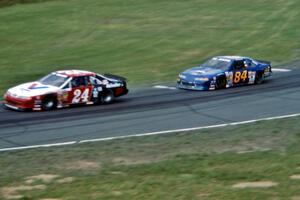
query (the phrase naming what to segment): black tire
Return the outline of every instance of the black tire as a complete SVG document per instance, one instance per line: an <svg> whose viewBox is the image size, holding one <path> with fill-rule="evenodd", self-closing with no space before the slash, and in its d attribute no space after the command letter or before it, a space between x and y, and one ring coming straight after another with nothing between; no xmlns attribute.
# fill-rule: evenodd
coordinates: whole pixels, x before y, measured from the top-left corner
<svg viewBox="0 0 300 200"><path fill-rule="evenodd" d="M104 91L102 94L100 94L101 103L105 104L109 104L109 103L113 102L114 98L114 96L113 91L109 89L109 90Z"/></svg>
<svg viewBox="0 0 300 200"><path fill-rule="evenodd" d="M256 76L255 77L255 84L262 84L264 80L264 76L263 72L257 72Z"/></svg>
<svg viewBox="0 0 300 200"><path fill-rule="evenodd" d="M226 87L227 82L226 77L220 76L222 77L218 77L216 81L216 89L225 89Z"/></svg>
<svg viewBox="0 0 300 200"><path fill-rule="evenodd" d="M57 106L57 102L56 98L52 97L45 97L43 101L42 100L42 104L41 107L42 105L42 110L47 111L55 109Z"/></svg>

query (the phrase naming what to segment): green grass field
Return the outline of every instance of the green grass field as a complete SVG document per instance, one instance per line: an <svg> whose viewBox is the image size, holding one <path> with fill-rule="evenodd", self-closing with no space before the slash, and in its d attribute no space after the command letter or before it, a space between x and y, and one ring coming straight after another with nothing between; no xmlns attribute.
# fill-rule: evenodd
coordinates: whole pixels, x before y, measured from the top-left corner
<svg viewBox="0 0 300 200"><path fill-rule="evenodd" d="M40 3L28 4L17 4L0 8L0 95L10 86L35 79L57 69L79 68L101 72L114 73L128 77L130 86L175 80L177 73L186 68L196 64L211 56L223 54L238 54L272 61L275 66L300 59L300 0L257 0L249 1L229 0L225 1L209 0L64 0L45 1L33 0ZM219 200L288 199L295 200L300 199L300 127L299 118L261 122L253 124L169 135L120 140L53 148L34 149L30 150L0 153L0 199L45 200L75 200L79 199L132 200L174 200ZM247 182L255 182L255 188L237 188L233 186ZM271 182L272 187L258 188L258 183L264 186Z"/></svg>
<svg viewBox="0 0 300 200"><path fill-rule="evenodd" d="M22 82L34 80L41 76L54 70L61 69L75 68L114 73L128 77L130 85L143 84L175 80L178 73L186 67L192 66L211 56L225 54L238 54L271 61L276 65L298 59L300 55L300 22L300 0L256 0L250 1L230 0L226 1L212 0L91 0L58 0L29 4L19 4L0 8L0 94L9 87Z"/></svg>
<svg viewBox="0 0 300 200"><path fill-rule="evenodd" d="M94 199L117 200L155 200L159 199L170 200L269 200L285 199L295 200L300 198L300 124L298 118L260 122L246 125L228 127L160 136L154 136L67 146L63 147L46 148L21 151L3 152L0 155L0 199L7 199L11 198L31 200L49 199L62 200ZM242 184L246 182L255 182L254 188L236 188L237 184ZM256 187L258 183L262 184L265 188ZM274 187L266 187L268 182Z"/></svg>

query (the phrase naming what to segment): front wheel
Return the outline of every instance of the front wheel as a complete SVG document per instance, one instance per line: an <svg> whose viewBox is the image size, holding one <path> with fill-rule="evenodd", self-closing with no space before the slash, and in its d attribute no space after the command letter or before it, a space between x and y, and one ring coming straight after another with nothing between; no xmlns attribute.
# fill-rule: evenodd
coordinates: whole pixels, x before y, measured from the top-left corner
<svg viewBox="0 0 300 200"><path fill-rule="evenodd" d="M226 78L224 77L219 77L218 79L217 77L216 84L216 89L225 89L226 87Z"/></svg>
<svg viewBox="0 0 300 200"><path fill-rule="evenodd" d="M42 102L42 109L46 111L52 110L56 108L57 104L57 102L55 98L53 97L46 97Z"/></svg>

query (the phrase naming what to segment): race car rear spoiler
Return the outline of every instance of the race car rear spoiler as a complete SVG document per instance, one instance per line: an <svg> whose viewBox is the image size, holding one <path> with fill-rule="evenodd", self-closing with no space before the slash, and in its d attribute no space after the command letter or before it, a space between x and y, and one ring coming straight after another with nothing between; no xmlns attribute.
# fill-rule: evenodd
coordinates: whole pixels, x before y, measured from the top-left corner
<svg viewBox="0 0 300 200"><path fill-rule="evenodd" d="M127 79L121 76L110 74L104 74L105 77L118 80L122 81L126 81Z"/></svg>
<svg viewBox="0 0 300 200"><path fill-rule="evenodd" d="M255 59L257 60L255 61L262 63L270 65L272 63L270 61L260 60Z"/></svg>

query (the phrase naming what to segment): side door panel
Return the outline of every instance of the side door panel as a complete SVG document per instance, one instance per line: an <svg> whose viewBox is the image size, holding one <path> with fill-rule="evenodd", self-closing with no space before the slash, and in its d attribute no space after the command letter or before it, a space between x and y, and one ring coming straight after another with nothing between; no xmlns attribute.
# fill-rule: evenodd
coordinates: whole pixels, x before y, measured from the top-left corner
<svg viewBox="0 0 300 200"><path fill-rule="evenodd" d="M235 70L233 73L233 84L236 85L240 84L244 84L248 83L248 70L244 69L242 70Z"/></svg>
<svg viewBox="0 0 300 200"><path fill-rule="evenodd" d="M72 89L69 94L69 99L68 99L71 104L85 103L89 101L90 101L91 96L92 88L91 86L79 86L81 87L76 87L72 88Z"/></svg>
<svg viewBox="0 0 300 200"><path fill-rule="evenodd" d="M71 88L68 93L68 103L71 104L77 104L89 102L91 99L91 98L93 87L88 80L88 77L84 76L86 77L74 77L71 82Z"/></svg>
<svg viewBox="0 0 300 200"><path fill-rule="evenodd" d="M249 76L247 68L245 67L243 61L237 61L239 62L235 62L233 65L232 73L233 75L232 81L233 85L237 85L246 84L249 82L248 74Z"/></svg>

